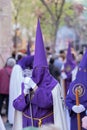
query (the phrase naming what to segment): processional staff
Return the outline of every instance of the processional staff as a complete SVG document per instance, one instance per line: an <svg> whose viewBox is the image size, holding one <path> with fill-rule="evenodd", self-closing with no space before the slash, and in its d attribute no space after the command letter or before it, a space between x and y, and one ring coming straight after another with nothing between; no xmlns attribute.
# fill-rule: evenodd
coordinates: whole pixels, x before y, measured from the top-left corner
<svg viewBox="0 0 87 130"><path fill-rule="evenodd" d="M77 122L78 130L81 130L81 124L80 113L77 113ZM79 103L79 93L77 88L76 90L76 104L78 107Z"/></svg>

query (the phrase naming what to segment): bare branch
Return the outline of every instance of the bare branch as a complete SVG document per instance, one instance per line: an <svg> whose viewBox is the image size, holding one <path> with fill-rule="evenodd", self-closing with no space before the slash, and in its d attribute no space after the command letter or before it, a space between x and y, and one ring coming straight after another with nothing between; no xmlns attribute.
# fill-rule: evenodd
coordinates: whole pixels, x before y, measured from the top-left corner
<svg viewBox="0 0 87 130"><path fill-rule="evenodd" d="M65 0L62 0L61 6L59 10L59 11L56 22L58 22L62 14L64 5L65 4Z"/></svg>
<svg viewBox="0 0 87 130"><path fill-rule="evenodd" d="M49 13L53 22L54 20L55 22L55 18L52 12L44 0L40 0L46 8Z"/></svg>
<svg viewBox="0 0 87 130"><path fill-rule="evenodd" d="M18 16L20 11L21 5L24 0L18 0L20 1L16 4L14 3L15 8L16 12L15 17L14 15L15 22L17 25Z"/></svg>
<svg viewBox="0 0 87 130"><path fill-rule="evenodd" d="M23 1L24 0L20 0L18 5L16 9L17 10L17 14L18 16L21 6L21 5Z"/></svg>

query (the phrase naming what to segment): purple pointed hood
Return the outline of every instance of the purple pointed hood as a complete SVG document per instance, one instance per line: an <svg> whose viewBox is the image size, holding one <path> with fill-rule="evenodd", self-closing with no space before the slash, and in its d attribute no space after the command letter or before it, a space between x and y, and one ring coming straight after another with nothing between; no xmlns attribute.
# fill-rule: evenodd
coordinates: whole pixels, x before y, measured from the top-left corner
<svg viewBox="0 0 87 130"><path fill-rule="evenodd" d="M81 80L85 82L86 85L87 83L87 49L85 53L86 54L84 54L82 59L78 66L78 71L76 77L76 79Z"/></svg>
<svg viewBox="0 0 87 130"><path fill-rule="evenodd" d="M76 62L72 55L71 50L71 44L69 42L68 50L67 51L66 62L64 66L64 70L67 76L67 78L71 76L71 73L74 68L75 68L76 64Z"/></svg>
<svg viewBox="0 0 87 130"><path fill-rule="evenodd" d="M40 66L38 67L48 67L47 63L45 50L44 45L42 34L40 24L39 18L38 20L36 34L35 48L35 52L34 61L33 68Z"/></svg>
<svg viewBox="0 0 87 130"><path fill-rule="evenodd" d="M36 34L35 50L34 61L33 67L32 78L34 82L39 86L37 87L44 87L44 88L46 87L49 91L53 89L52 88L57 84L57 82L50 74L47 63L46 55L45 51L44 44L43 40L42 35L40 24L39 18L38 20Z"/></svg>
<svg viewBox="0 0 87 130"><path fill-rule="evenodd" d="M18 63L22 68L23 70L28 68L32 69L33 68L33 64L34 56L24 56L20 61L19 59Z"/></svg>
<svg viewBox="0 0 87 130"><path fill-rule="evenodd" d="M87 102L87 52L86 50L85 54L84 54L82 59L78 67L78 69L77 73L76 78L70 85L69 90L69 94L72 99L75 100L75 91L78 87L79 91L79 93L80 103L86 102L84 101L86 100Z"/></svg>

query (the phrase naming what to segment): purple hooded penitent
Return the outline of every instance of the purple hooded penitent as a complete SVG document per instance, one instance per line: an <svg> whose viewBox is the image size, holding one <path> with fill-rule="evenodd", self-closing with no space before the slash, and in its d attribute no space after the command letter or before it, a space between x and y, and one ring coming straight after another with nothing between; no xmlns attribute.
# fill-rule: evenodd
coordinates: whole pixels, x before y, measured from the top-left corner
<svg viewBox="0 0 87 130"><path fill-rule="evenodd" d="M47 63L45 51L44 46L40 25L39 18L38 21L36 35L35 50L34 61L33 68L32 79L37 85L38 87L31 99L31 101L32 113L28 104L30 103L28 99L28 101L27 102L27 98L30 99L27 96L25 100L25 96L23 94L18 97L14 102L13 104L16 109L22 111L23 113L23 127L27 127L32 125L31 120L31 116L32 114L33 125L34 127L38 127L40 125L50 123L54 123L53 112L53 102L51 90L55 87L58 82L50 75ZM20 99L20 103L19 101Z"/></svg>
<svg viewBox="0 0 87 130"><path fill-rule="evenodd" d="M67 76L67 78L71 76L71 73L74 68L75 68L76 64L76 62L72 55L71 50L71 44L69 42L67 53L65 66L64 64L64 70Z"/></svg>
<svg viewBox="0 0 87 130"><path fill-rule="evenodd" d="M75 68L76 64L75 60L72 55L71 50L71 44L69 43L67 51L66 62L64 65L64 72L66 73L67 77L65 80L65 94L66 96L71 80L72 82L72 70Z"/></svg>
<svg viewBox="0 0 87 130"><path fill-rule="evenodd" d="M72 82L71 83L69 87L69 89L68 93L66 97L66 104L68 107L68 108L71 112L71 130L77 130L77 116L72 110L72 106L76 104L76 100L75 91L77 88L79 92L79 98L80 104L82 104L87 110L87 51L86 51L78 67L77 76L76 74L76 79ZM81 119L86 115L85 111L81 113L80 112ZM82 130L86 130L84 129L82 128Z"/></svg>

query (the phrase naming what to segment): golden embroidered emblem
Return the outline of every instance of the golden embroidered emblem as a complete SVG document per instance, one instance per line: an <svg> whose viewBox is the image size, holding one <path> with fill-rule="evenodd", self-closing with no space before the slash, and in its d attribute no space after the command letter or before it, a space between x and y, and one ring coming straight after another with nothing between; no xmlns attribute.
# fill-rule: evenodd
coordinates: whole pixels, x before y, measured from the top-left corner
<svg viewBox="0 0 87 130"><path fill-rule="evenodd" d="M67 65L65 69L68 73L71 69L71 66L69 65Z"/></svg>
<svg viewBox="0 0 87 130"><path fill-rule="evenodd" d="M83 96L85 93L85 88L83 84L75 84L72 90L73 94L75 95L76 90L78 90L79 97Z"/></svg>

